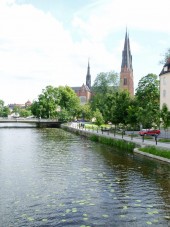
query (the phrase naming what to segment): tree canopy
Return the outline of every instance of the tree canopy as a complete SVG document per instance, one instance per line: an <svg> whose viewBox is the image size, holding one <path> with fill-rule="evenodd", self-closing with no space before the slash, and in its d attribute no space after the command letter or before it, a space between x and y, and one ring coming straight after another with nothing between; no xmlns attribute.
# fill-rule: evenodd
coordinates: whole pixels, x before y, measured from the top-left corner
<svg viewBox="0 0 170 227"><path fill-rule="evenodd" d="M46 88L42 90L42 94L39 95L38 100L33 102L31 109L32 109L32 113L37 117L48 118L58 118L61 120L69 120L69 119L74 117L76 114L78 110L80 103L79 99L75 93L70 87L66 86L65 87L61 86L59 87L47 86Z"/></svg>
<svg viewBox="0 0 170 227"><path fill-rule="evenodd" d="M159 94L159 83L157 75L153 74L148 74L139 81L138 86L136 90L136 98L138 105L138 118L144 127L151 127L153 123L158 122L159 108L160 95Z"/></svg>

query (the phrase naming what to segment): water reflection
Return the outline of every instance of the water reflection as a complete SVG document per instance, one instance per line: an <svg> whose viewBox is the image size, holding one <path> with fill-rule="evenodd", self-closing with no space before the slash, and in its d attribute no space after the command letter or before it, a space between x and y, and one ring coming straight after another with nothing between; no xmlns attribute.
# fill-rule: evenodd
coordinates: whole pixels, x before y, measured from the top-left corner
<svg viewBox="0 0 170 227"><path fill-rule="evenodd" d="M19 129L0 129L0 184L4 186L0 188L0 214L1 226L90 226L146 226L150 225L159 226L168 226L170 219L170 167L157 161L150 160L141 156L135 156L131 153L127 153L113 148L86 140L86 139L64 131L60 129L29 129L25 130Z"/></svg>

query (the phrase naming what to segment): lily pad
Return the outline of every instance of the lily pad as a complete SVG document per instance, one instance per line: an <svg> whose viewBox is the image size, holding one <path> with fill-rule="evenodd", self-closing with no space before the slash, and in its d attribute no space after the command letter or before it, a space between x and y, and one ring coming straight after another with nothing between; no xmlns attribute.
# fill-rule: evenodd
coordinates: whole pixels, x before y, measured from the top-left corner
<svg viewBox="0 0 170 227"><path fill-rule="evenodd" d="M103 214L102 217L107 218L110 216L106 214Z"/></svg>
<svg viewBox="0 0 170 227"><path fill-rule="evenodd" d="M29 220L27 221L34 221L34 218L30 217L26 218Z"/></svg>
<svg viewBox="0 0 170 227"><path fill-rule="evenodd" d="M49 220L47 219L42 219L43 222L47 222Z"/></svg>
<svg viewBox="0 0 170 227"><path fill-rule="evenodd" d="M77 212L77 208L72 208L72 212L75 213Z"/></svg>
<svg viewBox="0 0 170 227"><path fill-rule="evenodd" d="M152 222L148 222L150 221L146 222L146 224L151 225L152 225Z"/></svg>

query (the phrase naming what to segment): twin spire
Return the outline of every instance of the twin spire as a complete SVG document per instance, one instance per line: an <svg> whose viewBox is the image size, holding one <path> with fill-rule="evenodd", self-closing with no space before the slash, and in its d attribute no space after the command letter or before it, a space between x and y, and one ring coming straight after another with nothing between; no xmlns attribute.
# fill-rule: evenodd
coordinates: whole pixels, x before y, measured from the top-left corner
<svg viewBox="0 0 170 227"><path fill-rule="evenodd" d="M122 52L122 58L121 71L125 68L129 71L133 72L132 61L132 57L130 47L129 34L128 36L127 27L126 30L124 45L124 48ZM91 82L90 67L89 58L88 60L87 74L86 77L86 87L87 85L90 90L91 88Z"/></svg>

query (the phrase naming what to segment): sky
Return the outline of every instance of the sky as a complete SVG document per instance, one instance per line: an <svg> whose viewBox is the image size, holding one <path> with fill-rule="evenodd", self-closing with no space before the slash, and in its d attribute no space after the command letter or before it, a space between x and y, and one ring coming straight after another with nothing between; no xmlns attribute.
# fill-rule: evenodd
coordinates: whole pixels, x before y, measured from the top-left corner
<svg viewBox="0 0 170 227"><path fill-rule="evenodd" d="M131 0L32 0L0 0L0 99L4 101L6 105L12 103L23 104L29 100L32 101L36 100L46 86L51 85L55 87L68 85L69 86L82 86L86 81L87 67L89 58L92 84L99 73L114 71L120 74L122 57L126 28L129 34L132 57L135 90L140 79L150 73L158 74L158 78L163 66L159 63L167 49L170 48L170 33L169 18L170 0L145 0L141 1Z"/></svg>

